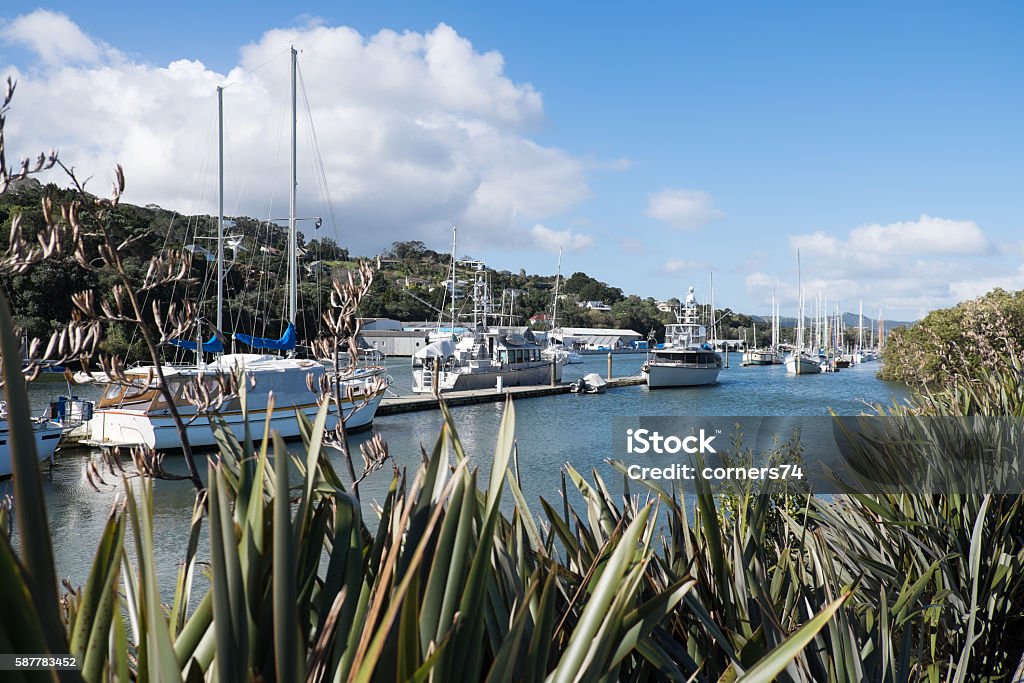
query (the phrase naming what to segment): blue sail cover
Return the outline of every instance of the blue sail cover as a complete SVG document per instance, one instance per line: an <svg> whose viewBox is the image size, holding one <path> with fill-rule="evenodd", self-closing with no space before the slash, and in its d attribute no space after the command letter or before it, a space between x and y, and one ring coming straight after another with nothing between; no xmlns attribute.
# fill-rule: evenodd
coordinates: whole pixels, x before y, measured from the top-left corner
<svg viewBox="0 0 1024 683"><path fill-rule="evenodd" d="M238 333L234 334L234 338L255 349L288 350L296 349L296 331L294 326L290 322L280 339L262 338Z"/></svg>
<svg viewBox="0 0 1024 683"><path fill-rule="evenodd" d="M204 352L217 353L224 353L224 347L219 335L214 334L209 340L203 343L202 347ZM171 344L187 350L195 351L198 342L174 338L168 341Z"/></svg>

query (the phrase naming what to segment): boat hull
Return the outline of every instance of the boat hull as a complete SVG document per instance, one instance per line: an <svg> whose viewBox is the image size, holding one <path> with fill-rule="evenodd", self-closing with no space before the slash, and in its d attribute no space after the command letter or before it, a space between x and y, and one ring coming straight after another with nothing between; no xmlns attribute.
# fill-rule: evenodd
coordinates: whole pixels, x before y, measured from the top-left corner
<svg viewBox="0 0 1024 683"><path fill-rule="evenodd" d="M142 411L116 410L96 411L89 425L90 438L81 442L87 445L105 447L147 446L160 451L180 450L183 446L176 426L169 414L156 415ZM381 390L370 398L353 403L343 402L347 431L352 432L369 427L385 392ZM301 436L294 406L279 406L274 409L269 419L269 430L278 432L283 439L295 439ZM217 445L209 420L203 416L185 426L190 446L197 449L208 449ZM240 411L220 413L227 428L241 441L245 437L245 421ZM248 418L251 436L256 439L261 436L268 419L267 410L249 410ZM311 420L315 418L319 408L317 404L297 406ZM325 424L327 429L336 428L338 420L337 412L332 409Z"/></svg>
<svg viewBox="0 0 1024 683"><path fill-rule="evenodd" d="M759 366L774 365L783 363L782 359L776 354L770 351L748 351L743 354L742 360L742 364L748 366L754 365Z"/></svg>
<svg viewBox="0 0 1024 683"><path fill-rule="evenodd" d="M666 388L711 385L717 383L718 376L721 368L713 366L699 367L682 365L662 364L650 362L645 365L644 373L649 388Z"/></svg>
<svg viewBox="0 0 1024 683"><path fill-rule="evenodd" d="M63 428L55 422L46 421L33 423L33 428L35 440L36 453L39 463L52 457L59 443ZM7 420L0 420L0 479L7 478L13 474Z"/></svg>
<svg viewBox="0 0 1024 683"><path fill-rule="evenodd" d="M820 363L808 358L802 357L791 357L787 359L785 364L787 373L797 375L821 374L821 369Z"/></svg>
<svg viewBox="0 0 1024 683"><path fill-rule="evenodd" d="M496 389L500 377L503 387L538 386L550 384L552 363L546 362L529 367L512 369L499 367L474 369L468 372L441 371L438 375L437 386L439 392ZM433 393L433 382L430 371L417 370L413 372L414 377L413 392L418 393ZM555 363L555 382L561 381L562 364Z"/></svg>

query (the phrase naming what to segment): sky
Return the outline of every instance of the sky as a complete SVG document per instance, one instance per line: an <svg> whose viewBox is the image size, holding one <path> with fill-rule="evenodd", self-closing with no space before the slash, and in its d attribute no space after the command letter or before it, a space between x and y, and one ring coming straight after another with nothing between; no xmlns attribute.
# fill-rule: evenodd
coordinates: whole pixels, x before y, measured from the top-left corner
<svg viewBox="0 0 1024 683"><path fill-rule="evenodd" d="M300 50L299 215L324 217L320 233L360 254L376 254L397 240L421 240L438 251L450 251L452 225L458 225L459 254L482 258L495 269L552 274L561 248L563 274L583 271L628 292L663 299L682 296L691 284L706 298L712 271L717 306L766 314L775 290L787 316L795 313L798 249L805 292L891 319L911 319L995 288L1024 289L1024 87L1024 5L1017 3L740 3L650 2L637 7L608 3L304 2L302 15L289 4L178 2L128 10L122 3L14 3L0 8L0 75L19 82L7 122L8 159L54 148L97 192L107 189L116 162L126 169L126 201L194 213L216 213L216 87L224 85L226 213L276 219L288 215L288 46Z"/></svg>

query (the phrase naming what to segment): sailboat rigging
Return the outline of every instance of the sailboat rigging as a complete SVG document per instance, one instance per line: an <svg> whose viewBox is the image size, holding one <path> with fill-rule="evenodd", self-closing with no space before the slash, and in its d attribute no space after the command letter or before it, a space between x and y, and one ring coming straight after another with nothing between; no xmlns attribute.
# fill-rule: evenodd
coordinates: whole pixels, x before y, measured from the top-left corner
<svg viewBox="0 0 1024 683"><path fill-rule="evenodd" d="M274 339L236 333L232 337L253 349L285 351L285 356L255 353L224 353L223 332L224 285L223 146L223 87L218 87L219 208L217 238L217 282L216 327L210 342L172 340L173 345L197 351L195 365L165 365L160 368L174 399L174 406L187 422L187 436L192 447L215 446L213 432L205 422L197 420L199 410L187 400L191 385L203 383L208 389L217 385L217 376L243 372L247 381L246 412L249 419L265 421L285 439L301 436L294 411L300 410L312 418L318 409L320 397L314 390L326 378L339 385L340 409L328 414L327 429L333 429L341 418L349 431L369 426L387 387L385 367L375 366L344 371L330 362L296 357L298 301L297 293L298 249L296 226L296 149L297 105L296 90L297 50L291 49L291 145L288 232L288 322L280 338ZM127 371L128 383L109 383L89 423L90 439L85 443L102 446L129 446L142 445L161 450L179 449L182 445L169 407L153 383L153 368L142 366ZM220 406L219 415L238 438L243 438L245 418L238 398L230 398ZM204 363L204 352L216 354L212 362Z"/></svg>

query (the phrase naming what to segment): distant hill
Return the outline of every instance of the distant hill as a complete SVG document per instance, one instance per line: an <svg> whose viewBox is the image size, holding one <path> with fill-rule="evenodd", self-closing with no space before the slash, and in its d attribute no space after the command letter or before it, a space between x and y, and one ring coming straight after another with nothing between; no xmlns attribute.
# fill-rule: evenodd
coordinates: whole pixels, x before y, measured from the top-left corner
<svg viewBox="0 0 1024 683"><path fill-rule="evenodd" d="M842 314L843 318L843 322L847 330L855 331L857 327L859 317L857 313L846 312ZM887 334L893 330L900 327L908 327L915 321L893 320L886 319L883 322L884 329ZM869 328L873 328L877 335L878 325L878 320L864 314L863 321L865 329L865 335L867 335ZM795 328L797 320L795 316L789 317L783 315L780 319L780 325L784 328ZM756 316L750 316L760 324L770 324L770 317L766 316ZM808 316L807 323L811 322L812 318Z"/></svg>

